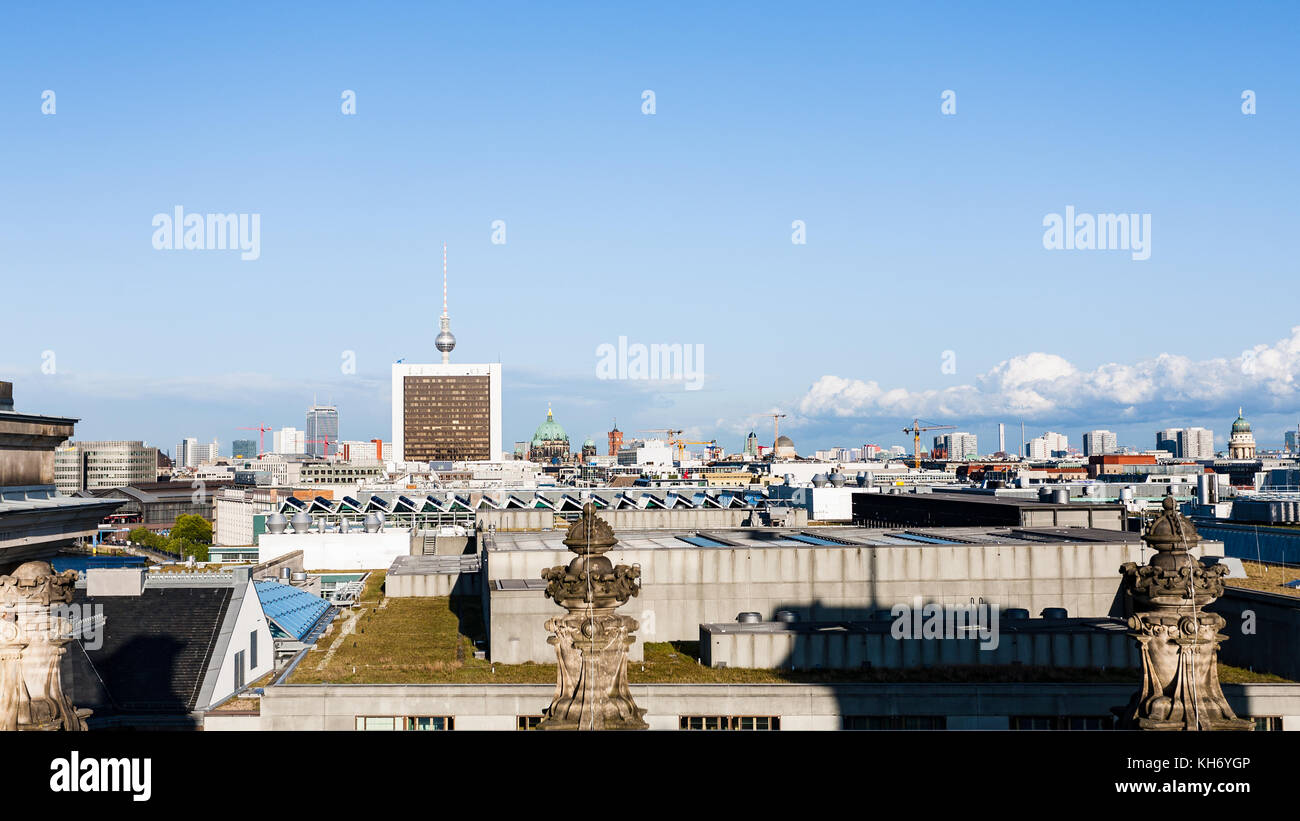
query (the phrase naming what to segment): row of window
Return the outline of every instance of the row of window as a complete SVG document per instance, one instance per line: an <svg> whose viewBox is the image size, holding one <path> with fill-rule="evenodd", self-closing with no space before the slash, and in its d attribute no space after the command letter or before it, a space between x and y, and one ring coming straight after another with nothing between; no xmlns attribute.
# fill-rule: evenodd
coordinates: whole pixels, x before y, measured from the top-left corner
<svg viewBox="0 0 1300 821"><path fill-rule="evenodd" d="M679 715L679 730L742 731L780 731L780 716ZM842 717L842 729L847 731L898 730L945 730L947 725L945 716L887 716L847 715ZM453 730L455 721L453 716L356 716L356 730L389 731ZM1114 730L1114 718L1109 716L1073 716L1057 717L1024 716L1010 718L1010 730ZM522 731L535 730L542 719L543 715L519 715L515 728ZM1278 717L1260 717L1255 719L1256 729L1262 731L1276 731L1282 728Z"/></svg>

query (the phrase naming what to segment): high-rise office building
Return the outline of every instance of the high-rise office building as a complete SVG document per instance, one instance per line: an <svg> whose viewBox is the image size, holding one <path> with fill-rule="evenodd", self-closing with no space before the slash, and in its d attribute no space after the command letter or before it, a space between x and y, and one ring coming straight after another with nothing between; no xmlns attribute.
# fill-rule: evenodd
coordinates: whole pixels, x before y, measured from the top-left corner
<svg viewBox="0 0 1300 821"><path fill-rule="evenodd" d="M177 444L175 453L173 457L173 463L176 468L192 467L197 465L197 461L193 459L198 455L196 449L199 441L195 438L191 437L182 440Z"/></svg>
<svg viewBox="0 0 1300 821"><path fill-rule="evenodd" d="M338 442L339 424L337 407L330 405L314 405L307 410L306 417L305 437L306 453L315 456L327 456L336 454L338 450Z"/></svg>
<svg viewBox="0 0 1300 821"><path fill-rule="evenodd" d="M71 495L82 490L91 491L157 481L158 450L140 441L69 441L55 451L55 484L60 493Z"/></svg>
<svg viewBox="0 0 1300 821"><path fill-rule="evenodd" d="M946 454L946 458L952 460L966 460L978 458L977 436L967 432L955 432L936 437L936 446L942 448Z"/></svg>
<svg viewBox="0 0 1300 821"><path fill-rule="evenodd" d="M1107 430L1094 430L1084 433L1083 438L1083 451L1085 456L1099 455L1115 453L1118 451L1117 434Z"/></svg>
<svg viewBox="0 0 1300 821"><path fill-rule="evenodd" d="M1191 427L1178 430L1176 457L1192 459L1209 459L1215 456L1214 440L1212 431L1201 427Z"/></svg>
<svg viewBox="0 0 1300 821"><path fill-rule="evenodd" d="M1025 446L1025 457L1033 459L1045 459L1062 457L1068 455L1068 436L1050 431L1028 441Z"/></svg>
<svg viewBox="0 0 1300 821"><path fill-rule="evenodd" d="M1005 423L998 423L998 453L1006 453L1005 436Z"/></svg>
<svg viewBox="0 0 1300 821"><path fill-rule="evenodd" d="M1295 430L1285 431L1284 444L1286 450L1294 454L1300 451L1300 431Z"/></svg>
<svg viewBox="0 0 1300 821"><path fill-rule="evenodd" d="M1156 435L1156 449L1165 451L1174 456L1179 455L1178 442L1178 437L1182 430L1181 428L1171 428L1158 431Z"/></svg>
<svg viewBox="0 0 1300 821"><path fill-rule="evenodd" d="M440 364L418 364L396 363L392 365L392 444L395 460L407 462L493 460L502 459L501 393L501 364L452 364L449 357L457 342L451 332L447 303L446 248L444 244L443 265L443 310L435 343L442 360Z"/></svg>
<svg viewBox="0 0 1300 821"><path fill-rule="evenodd" d="M259 455L257 440L245 439L237 439L232 442L231 456L235 459L254 459Z"/></svg>

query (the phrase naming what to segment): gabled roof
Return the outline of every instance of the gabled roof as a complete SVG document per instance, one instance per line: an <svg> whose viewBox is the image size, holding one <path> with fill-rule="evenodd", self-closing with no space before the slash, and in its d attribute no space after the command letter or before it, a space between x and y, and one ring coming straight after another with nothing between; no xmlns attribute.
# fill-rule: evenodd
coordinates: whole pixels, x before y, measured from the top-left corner
<svg viewBox="0 0 1300 821"><path fill-rule="evenodd" d="M74 603L102 607L101 647L91 650L78 641L70 651L68 664L73 664L71 692L73 703L95 709L97 716L112 712L182 714L195 710L203 682L213 659L217 638L232 597L232 588L227 587L171 587L147 588L138 596L86 597L84 588L74 591Z"/></svg>

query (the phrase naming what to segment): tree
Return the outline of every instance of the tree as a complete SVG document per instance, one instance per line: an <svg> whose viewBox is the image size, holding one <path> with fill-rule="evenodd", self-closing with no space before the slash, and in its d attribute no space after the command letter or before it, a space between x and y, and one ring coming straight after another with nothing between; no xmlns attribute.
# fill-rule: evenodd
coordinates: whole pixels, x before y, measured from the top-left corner
<svg viewBox="0 0 1300 821"><path fill-rule="evenodd" d="M181 514L176 520L170 532L171 538L175 540L182 540L210 546L213 537L212 524L200 516L189 514Z"/></svg>

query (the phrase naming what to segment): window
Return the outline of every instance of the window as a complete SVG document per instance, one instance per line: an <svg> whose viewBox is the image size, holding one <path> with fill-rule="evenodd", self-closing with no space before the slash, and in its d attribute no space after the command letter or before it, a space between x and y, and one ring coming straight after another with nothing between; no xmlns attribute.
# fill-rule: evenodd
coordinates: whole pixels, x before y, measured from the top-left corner
<svg viewBox="0 0 1300 821"><path fill-rule="evenodd" d="M454 729L454 716L355 716L355 729L361 731L437 731Z"/></svg>
<svg viewBox="0 0 1300 821"><path fill-rule="evenodd" d="M679 729L687 730L780 730L780 718L776 716L679 716Z"/></svg>
<svg viewBox="0 0 1300 821"><path fill-rule="evenodd" d="M521 715L517 717L517 730L524 731L536 729L543 717L542 715Z"/></svg>
<svg viewBox="0 0 1300 821"><path fill-rule="evenodd" d="M251 669L255 669L257 666L257 641L258 635L256 630L250 631L249 647L249 664Z"/></svg>
<svg viewBox="0 0 1300 821"><path fill-rule="evenodd" d="M1015 730L1109 730L1114 728L1114 718L1110 716L1021 716L1010 718L1010 729Z"/></svg>
<svg viewBox="0 0 1300 821"><path fill-rule="evenodd" d="M1280 717L1254 717L1255 727L1256 731L1278 731L1282 730L1281 721Z"/></svg>
<svg viewBox="0 0 1300 821"><path fill-rule="evenodd" d="M245 686L245 655L244 651L238 651L234 657L234 685L236 690L241 689Z"/></svg>
<svg viewBox="0 0 1300 821"><path fill-rule="evenodd" d="M941 730L946 729L946 716L891 716L845 715L842 719L842 729L855 731L878 730Z"/></svg>

